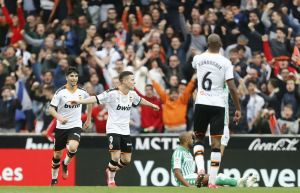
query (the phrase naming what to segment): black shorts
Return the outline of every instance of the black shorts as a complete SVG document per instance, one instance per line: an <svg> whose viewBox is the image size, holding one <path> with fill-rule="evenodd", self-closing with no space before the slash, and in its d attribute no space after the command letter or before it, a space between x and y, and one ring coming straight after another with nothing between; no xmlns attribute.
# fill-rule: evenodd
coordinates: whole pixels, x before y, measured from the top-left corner
<svg viewBox="0 0 300 193"><path fill-rule="evenodd" d="M112 151L121 150L121 152L127 153L131 153L132 151L132 143L130 135L123 135L111 133L109 134L107 134L108 144L109 151Z"/></svg>
<svg viewBox="0 0 300 193"><path fill-rule="evenodd" d="M81 130L81 128L77 127L69 129L60 129L56 128L55 131L55 140L54 149L55 151L59 151L65 148L68 143L69 140L75 140L79 142L80 142Z"/></svg>
<svg viewBox="0 0 300 193"><path fill-rule="evenodd" d="M199 104L196 104L195 108L194 117L194 131L196 132L205 134L207 130L209 123L210 125L210 132L211 136L216 135L223 135L224 126L224 122L225 108L223 107L212 106Z"/></svg>

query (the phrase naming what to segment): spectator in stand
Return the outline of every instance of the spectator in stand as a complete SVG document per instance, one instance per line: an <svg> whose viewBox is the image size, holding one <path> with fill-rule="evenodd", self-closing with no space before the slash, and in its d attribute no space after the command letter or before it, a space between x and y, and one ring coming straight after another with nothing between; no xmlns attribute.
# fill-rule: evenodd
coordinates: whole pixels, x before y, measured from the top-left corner
<svg viewBox="0 0 300 193"><path fill-rule="evenodd" d="M149 62L150 66L149 67L150 71L149 69L149 76L154 80L160 84L163 88L166 88L165 79L164 81L165 75L163 72L162 67L163 67L159 60L152 60L150 61Z"/></svg>
<svg viewBox="0 0 300 193"><path fill-rule="evenodd" d="M59 61L54 73L54 86L56 90L65 84L66 84L65 75L65 73L69 66L68 60L66 59L62 59Z"/></svg>
<svg viewBox="0 0 300 193"><path fill-rule="evenodd" d="M18 100L14 98L15 92L10 86L5 86L1 88L0 110L0 118L1 116L0 123L0 133L8 133L6 132L14 133L15 131L15 115L16 109L21 109L22 107Z"/></svg>
<svg viewBox="0 0 300 193"><path fill-rule="evenodd" d="M106 34L113 34L115 31L115 26L118 20L118 16L117 12L115 8L109 8L107 11L107 19L105 21L101 22L99 26L97 32L102 36L100 37L105 38L106 36Z"/></svg>
<svg viewBox="0 0 300 193"><path fill-rule="evenodd" d="M96 54L100 59L104 60L108 60L108 62L104 64L108 66L107 67L108 69L113 68L115 67L115 63L118 59L122 58L121 57L118 51L113 47L114 45L112 41L113 36L109 36L111 37L106 38L103 45L103 49L101 51L97 51Z"/></svg>
<svg viewBox="0 0 300 193"><path fill-rule="evenodd" d="M225 48L230 45L235 43L237 38L240 33L239 27L237 23L235 23L234 18L233 12L232 11L227 9L224 13L224 20L216 27L216 31L215 32L220 35L221 39L223 40L223 44L224 48Z"/></svg>
<svg viewBox="0 0 300 193"><path fill-rule="evenodd" d="M293 109L293 117L297 117L298 114L298 117L300 112L299 107L299 100L300 102L299 93L296 91L299 89L296 89L295 81L293 79L289 79L288 81L287 79L286 88L287 92L285 93L284 94L281 103L281 109L282 111L285 105L291 104Z"/></svg>
<svg viewBox="0 0 300 193"><path fill-rule="evenodd" d="M277 28L276 30L276 34L275 38L274 38L269 41L268 36L266 35L262 36L263 45L263 49L265 54L268 61L272 60L272 57L285 56L286 56L290 55L289 51L291 50L290 45L290 37L287 37L287 33L286 29L282 28Z"/></svg>
<svg viewBox="0 0 300 193"><path fill-rule="evenodd" d="M95 94L97 95L103 92L104 90L104 89L103 85L99 83L99 79L96 73L92 73L91 75L90 73L90 79L89 83L91 83L91 85L93 88Z"/></svg>
<svg viewBox="0 0 300 193"><path fill-rule="evenodd" d="M108 0L92 0L88 1L88 11L91 16L92 22L92 24L97 25L101 22L106 20L107 18L107 11L109 8L113 8L113 5L109 4L106 4L106 2L108 3L112 3Z"/></svg>
<svg viewBox="0 0 300 193"><path fill-rule="evenodd" d="M6 6L5 5L4 0L1 0L0 2L2 9L2 11L5 17L6 21L10 28L11 36L9 37L10 39L10 44L14 44L18 42L18 41L22 39L22 35L21 32L23 29L25 25L25 20L22 5L22 0L18 0L17 3L17 16L15 16L11 17Z"/></svg>
<svg viewBox="0 0 300 193"><path fill-rule="evenodd" d="M16 51L14 47L10 46L8 46L1 55L2 62L4 65L4 73L8 73L15 72L17 69L17 62Z"/></svg>
<svg viewBox="0 0 300 193"><path fill-rule="evenodd" d="M171 55L169 58L169 65L167 69L167 79L169 79L172 75L176 75L180 80L184 78L183 72L181 67L183 66L180 66L180 62L178 56L176 55Z"/></svg>
<svg viewBox="0 0 300 193"><path fill-rule="evenodd" d="M292 63L297 70L298 68L298 73L300 69L300 32L299 35L297 35L294 39L294 45L292 57L291 56Z"/></svg>
<svg viewBox="0 0 300 193"><path fill-rule="evenodd" d="M44 85L42 91L42 93L45 98L45 102L43 104L42 110L42 114L43 126L41 130L42 135L46 136L47 132L47 129L53 118L52 117L49 112L49 108L52 97L53 98L55 91L53 86L48 85Z"/></svg>
<svg viewBox="0 0 300 193"><path fill-rule="evenodd" d="M51 11L52 11L54 6L54 2L50 0L40 0L40 7L42 11L41 14L42 12L42 19L43 23L47 23L49 20L50 14L51 16Z"/></svg>
<svg viewBox="0 0 300 193"><path fill-rule="evenodd" d="M2 61L0 59L0 88L3 88L5 80L5 76L6 77L8 73L4 72L4 65Z"/></svg>
<svg viewBox="0 0 300 193"><path fill-rule="evenodd" d="M117 46L118 50L122 50L121 51L125 49L125 46L128 36L123 24L121 21L118 21L116 24L116 30L114 34L115 36L115 43L116 43L115 45Z"/></svg>
<svg viewBox="0 0 300 193"><path fill-rule="evenodd" d="M247 65L244 61L240 61L239 56L238 49L236 48L234 48L229 51L230 59L230 60L234 66L234 71L242 78L246 76L247 74Z"/></svg>
<svg viewBox="0 0 300 193"><path fill-rule="evenodd" d="M275 79L273 78L269 80L267 86L267 94L261 92L260 94L264 99L266 102L266 107L270 109L273 109L275 112L276 117L280 117L281 105L281 100L283 96L283 94L280 90L278 86L278 81Z"/></svg>
<svg viewBox="0 0 300 193"><path fill-rule="evenodd" d="M186 42L188 38L189 39L191 39L187 41L190 42L189 49L187 56L189 57L191 53L191 49L196 49L200 51L200 52L204 52L206 48L207 44L206 38L203 34L202 36L202 28L200 24L201 23L193 23L191 26L191 33L188 33L189 30L186 24L186 20L183 13L184 10L183 7L181 7L179 8L180 20L180 25L182 33L183 33L184 39Z"/></svg>
<svg viewBox="0 0 300 193"><path fill-rule="evenodd" d="M72 14L72 1L70 0L58 0L54 1L53 9L52 9L49 17L48 22L52 22L53 20L58 19L61 21L65 19Z"/></svg>
<svg viewBox="0 0 300 193"><path fill-rule="evenodd" d="M251 60L249 66L249 68L253 68L256 69L262 82L265 82L270 79L272 69L271 69L270 65L267 64L264 60L264 56L261 54L257 52L254 52Z"/></svg>
<svg viewBox="0 0 300 193"><path fill-rule="evenodd" d="M191 96L195 87L196 81L196 75L194 75L186 88L182 94L180 95L177 87L174 88L174 87L170 89L169 94L168 94L162 89L158 83L152 80L152 83L154 88L160 97L161 100L163 105L162 104L163 110L162 108L164 126L165 128L165 133L181 133L187 130L187 124L186 120L187 108L188 103ZM151 76L147 78L151 79ZM173 118L176 116L176 119Z"/></svg>
<svg viewBox="0 0 300 193"><path fill-rule="evenodd" d="M168 59L171 55L177 55L177 56L179 59L181 64L185 64L186 62L186 54L189 48L190 43L190 39L189 41L187 40L182 43L179 37L174 36L171 40L171 43L167 50L167 55Z"/></svg>
<svg viewBox="0 0 300 193"><path fill-rule="evenodd" d="M244 46L245 50L244 55L244 57L246 61L250 60L252 56L252 52L250 48L247 45L249 41L247 37L244 35L239 35L237 39L237 43L235 44L230 45L226 48L225 52L225 56L227 57L231 56L229 54L231 49L236 48L239 46Z"/></svg>
<svg viewBox="0 0 300 193"><path fill-rule="evenodd" d="M72 28L72 25L70 20L66 19L62 21L61 25L61 29L63 33L62 34L60 38L62 45L62 46L66 48L68 54L71 55L76 55L78 52L77 38L75 32Z"/></svg>
<svg viewBox="0 0 300 193"><path fill-rule="evenodd" d="M284 106L281 112L281 118L278 119L278 125L280 129L281 134L299 134L299 120L296 120L294 116L292 115L294 114L293 109L294 109L292 105L290 104L288 104Z"/></svg>
<svg viewBox="0 0 300 193"><path fill-rule="evenodd" d="M247 121L248 127L248 131L249 133L253 132L255 133L256 132L255 128L256 124L260 117L261 113L261 111L265 103L264 99L259 95L257 93L257 84L256 82L252 80L248 80L248 82L246 84L247 88L246 93L242 91L242 92L239 93L242 95L242 106L247 109L246 112Z"/></svg>
<svg viewBox="0 0 300 193"><path fill-rule="evenodd" d="M142 128L141 132L144 133L162 133L163 126L162 115L161 101L157 98L154 94L153 86L149 84L145 86L145 95L142 95L139 91L135 89L135 90L138 94L140 96L144 98L148 101L159 106L160 108L160 110L156 111L144 105L141 105L141 128Z"/></svg>
<svg viewBox="0 0 300 193"><path fill-rule="evenodd" d="M131 13L129 15L130 9L132 5L128 4L130 5L126 5L126 7L124 9L122 17L122 22L124 26L124 28L128 33L132 33L132 31L138 28L142 27L143 21L143 16L139 6L135 6L135 13ZM130 11L132 12L132 10Z"/></svg>
<svg viewBox="0 0 300 193"><path fill-rule="evenodd" d="M264 82L264 78L263 80L261 76L260 78L258 71L254 68L248 68L247 71L247 75L243 78L244 80L244 82L250 81L250 80L256 83L256 86L260 87Z"/></svg>
<svg viewBox="0 0 300 193"><path fill-rule="evenodd" d="M16 90L16 95L18 99L22 106L22 109L17 111L15 116L16 122L16 132L21 132L21 130L26 129L26 132L35 132L35 127L34 123L35 117L33 110L32 100L30 97L26 88L25 81L25 75L20 66L18 70L16 73L18 80L13 80Z"/></svg>

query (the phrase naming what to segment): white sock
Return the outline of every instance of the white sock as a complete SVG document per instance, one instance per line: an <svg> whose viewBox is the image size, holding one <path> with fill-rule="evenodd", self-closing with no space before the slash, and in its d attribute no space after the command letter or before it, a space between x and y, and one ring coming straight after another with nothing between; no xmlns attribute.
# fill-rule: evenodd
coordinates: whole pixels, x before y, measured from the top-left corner
<svg viewBox="0 0 300 193"><path fill-rule="evenodd" d="M52 161L52 170L51 168L52 179L57 179L58 175L59 168L60 164L60 159L55 159L53 156Z"/></svg>
<svg viewBox="0 0 300 193"><path fill-rule="evenodd" d="M219 152L211 152L211 163L209 179L209 183L211 184L215 184L216 179L220 165L221 161L221 153Z"/></svg>
<svg viewBox="0 0 300 193"><path fill-rule="evenodd" d="M109 183L115 182L115 179L116 171L109 171L108 177L109 181Z"/></svg>
<svg viewBox="0 0 300 193"><path fill-rule="evenodd" d="M199 144L194 146L193 151L195 157L195 161L197 166L197 173L200 174L205 174L204 157L204 146Z"/></svg>
<svg viewBox="0 0 300 193"><path fill-rule="evenodd" d="M66 156L64 160L64 164L67 165L69 164L72 158L67 155Z"/></svg>
<svg viewBox="0 0 300 193"><path fill-rule="evenodd" d="M111 164L111 162L109 162L108 167L108 182L109 180L108 184L109 183L115 182L115 178L114 180L116 173L116 171L118 167ZM113 170L115 171L110 171ZM117 163L116 161L115 163Z"/></svg>
<svg viewBox="0 0 300 193"><path fill-rule="evenodd" d="M64 160L64 164L67 165L69 164L72 158L75 154L77 151L73 152L68 151L66 156Z"/></svg>
<svg viewBox="0 0 300 193"><path fill-rule="evenodd" d="M51 173L52 171L52 179L57 179L58 177L59 168L55 169L52 168Z"/></svg>

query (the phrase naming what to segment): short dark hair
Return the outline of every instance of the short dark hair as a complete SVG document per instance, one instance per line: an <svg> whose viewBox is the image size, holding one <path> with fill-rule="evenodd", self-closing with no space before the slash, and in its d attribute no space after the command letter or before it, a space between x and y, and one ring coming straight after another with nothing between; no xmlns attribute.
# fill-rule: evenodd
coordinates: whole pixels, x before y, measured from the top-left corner
<svg viewBox="0 0 300 193"><path fill-rule="evenodd" d="M236 47L231 49L230 49L229 53L238 53L238 49Z"/></svg>
<svg viewBox="0 0 300 193"><path fill-rule="evenodd" d="M285 34L287 37L288 32L287 32L286 28L281 27L277 27L276 30L277 31L278 30Z"/></svg>
<svg viewBox="0 0 300 193"><path fill-rule="evenodd" d="M142 30L140 29L136 29L134 30L133 31L133 35L135 35L135 36L140 38L141 40L144 36L144 34Z"/></svg>
<svg viewBox="0 0 300 193"><path fill-rule="evenodd" d="M237 45L236 48L238 51L243 50L245 53L246 49L245 46L241 45Z"/></svg>
<svg viewBox="0 0 300 193"><path fill-rule="evenodd" d="M251 84L255 85L256 86L257 86L257 82L254 80L248 80L246 83L246 87L247 87Z"/></svg>
<svg viewBox="0 0 300 193"><path fill-rule="evenodd" d="M134 75L133 72L129 71L124 71L120 73L119 76L119 81L122 83L124 79L125 78L131 75Z"/></svg>
<svg viewBox="0 0 300 193"><path fill-rule="evenodd" d="M72 66L71 66L67 69L66 74L66 76L71 75L69 74L73 73L79 74L79 72L77 68Z"/></svg>

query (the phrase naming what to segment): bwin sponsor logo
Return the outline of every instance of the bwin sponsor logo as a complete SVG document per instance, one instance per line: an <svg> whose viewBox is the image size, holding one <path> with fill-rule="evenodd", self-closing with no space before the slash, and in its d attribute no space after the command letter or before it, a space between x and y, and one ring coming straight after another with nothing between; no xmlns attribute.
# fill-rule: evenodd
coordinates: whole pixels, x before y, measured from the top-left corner
<svg viewBox="0 0 300 193"><path fill-rule="evenodd" d="M80 104L74 105L70 105L66 104L65 103L64 108L79 108L80 106Z"/></svg>
<svg viewBox="0 0 300 193"><path fill-rule="evenodd" d="M116 111L117 110L126 110L128 111L132 108L128 105L129 106L122 106L118 104Z"/></svg>

